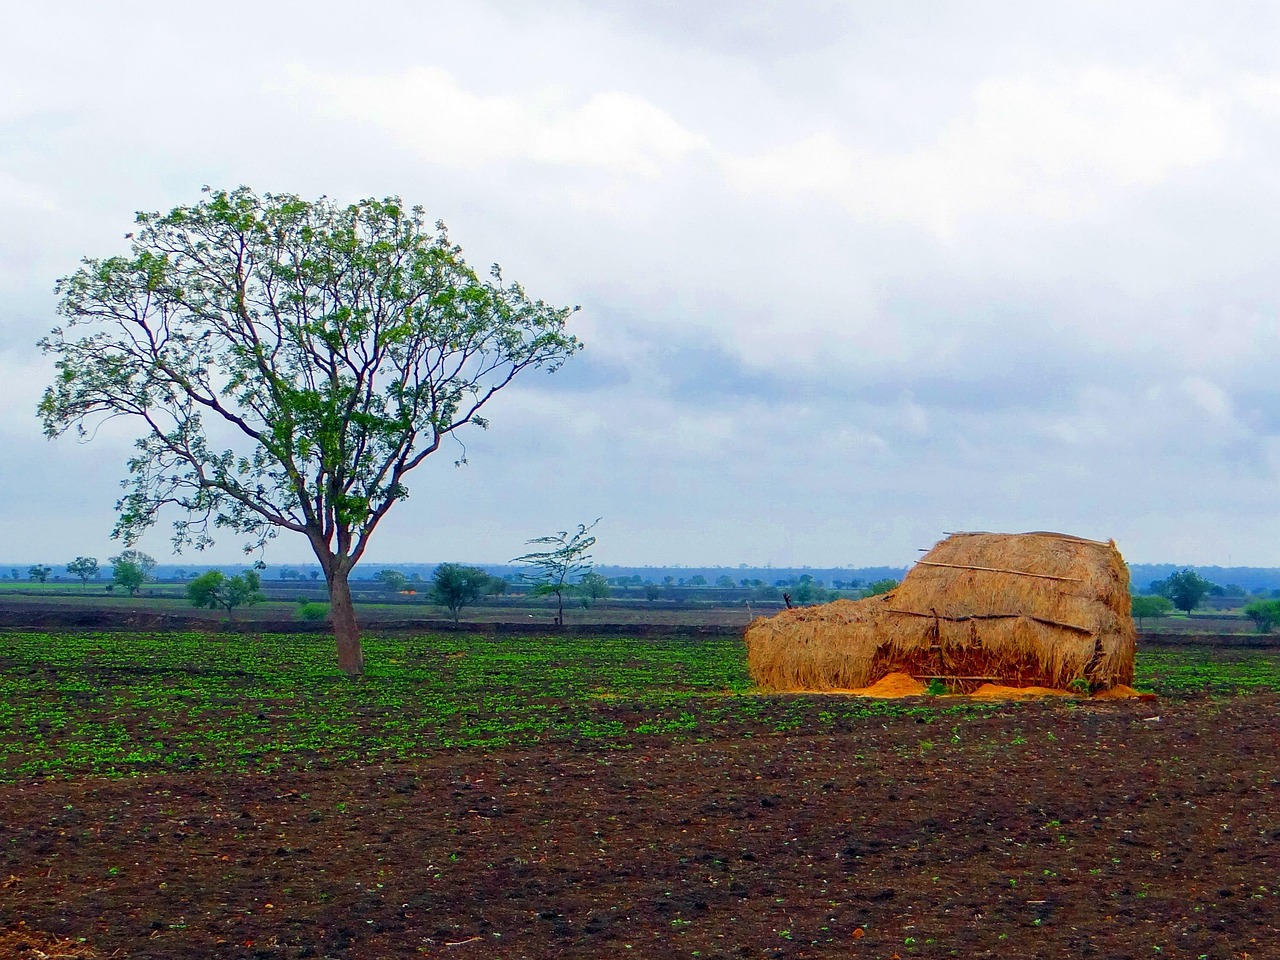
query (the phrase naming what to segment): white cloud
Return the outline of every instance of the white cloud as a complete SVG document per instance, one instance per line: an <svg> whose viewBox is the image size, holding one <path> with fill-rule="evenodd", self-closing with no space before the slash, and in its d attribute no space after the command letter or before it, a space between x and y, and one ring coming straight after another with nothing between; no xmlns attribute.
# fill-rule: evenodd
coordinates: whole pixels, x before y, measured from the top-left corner
<svg viewBox="0 0 1280 960"><path fill-rule="evenodd" d="M785 200L810 192L827 196L859 218L910 221L949 238L965 220L995 216L1029 217L1064 222L1092 216L1125 190L1157 185L1179 171L1209 162L1225 151L1226 132L1209 96L1183 94L1171 83L1114 69L1094 67L1060 78L1028 76L986 79L973 93L967 113L947 120L930 143L899 153L872 152L826 131L752 157L723 157L728 178L744 193L772 195Z"/></svg>
<svg viewBox="0 0 1280 960"><path fill-rule="evenodd" d="M52 212L58 209L58 203L55 191L44 185L30 182L0 170L0 209L13 208L41 212Z"/></svg>
<svg viewBox="0 0 1280 960"><path fill-rule="evenodd" d="M596 92L582 100L553 90L536 90L517 95L482 95L465 90L451 73L436 67L416 67L396 75L351 76L316 72L302 65L293 65L280 88L303 100L315 98L321 111L332 117L373 123L429 161L456 167L507 161L530 161L543 164L591 167L622 175L652 178L693 151L705 148L705 141L640 95L614 90Z"/></svg>
<svg viewBox="0 0 1280 960"><path fill-rule="evenodd" d="M1226 420L1231 417L1232 407L1230 399L1220 387L1205 378L1197 377L1189 377L1184 380L1181 385L1183 391L1193 402L1199 410L1217 420Z"/></svg>

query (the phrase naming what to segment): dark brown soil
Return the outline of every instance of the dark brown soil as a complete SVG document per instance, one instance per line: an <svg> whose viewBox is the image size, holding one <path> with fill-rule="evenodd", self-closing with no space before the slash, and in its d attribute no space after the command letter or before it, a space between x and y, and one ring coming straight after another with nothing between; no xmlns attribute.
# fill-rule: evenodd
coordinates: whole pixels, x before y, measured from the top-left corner
<svg viewBox="0 0 1280 960"><path fill-rule="evenodd" d="M807 736L734 725L709 742L639 741L627 749L567 741L496 753L450 752L413 764L281 776L192 774L97 782L39 782L0 786L0 949L21 957L56 956L58 942L86 956L143 958L900 957L1280 958L1280 696L1264 694L1233 699L1011 706L955 726L903 718L852 721L839 733Z"/></svg>

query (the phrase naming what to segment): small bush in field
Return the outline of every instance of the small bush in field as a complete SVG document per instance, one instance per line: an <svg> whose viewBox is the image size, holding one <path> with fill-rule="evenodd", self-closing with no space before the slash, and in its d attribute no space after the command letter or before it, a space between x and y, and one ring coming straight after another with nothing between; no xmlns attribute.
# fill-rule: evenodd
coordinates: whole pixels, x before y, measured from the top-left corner
<svg viewBox="0 0 1280 960"><path fill-rule="evenodd" d="M1254 623L1258 633L1269 633L1280 621L1280 600L1260 600L1248 604L1243 609L1243 614Z"/></svg>
<svg viewBox="0 0 1280 960"><path fill-rule="evenodd" d="M325 603L312 601L299 604L298 615L301 620L308 622L318 622L326 620L329 615L329 605Z"/></svg>

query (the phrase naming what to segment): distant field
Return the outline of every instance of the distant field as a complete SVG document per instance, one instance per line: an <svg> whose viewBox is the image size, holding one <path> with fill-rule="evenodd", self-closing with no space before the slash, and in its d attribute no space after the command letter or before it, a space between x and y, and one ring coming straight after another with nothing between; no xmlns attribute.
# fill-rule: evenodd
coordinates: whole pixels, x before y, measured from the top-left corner
<svg viewBox="0 0 1280 960"><path fill-rule="evenodd" d="M137 598L105 592L101 583L84 588L72 583L33 584L26 582L0 581L0 609L95 611L129 614L158 614L221 621L228 619L225 611L197 610L187 602L184 584L170 583L148 585ZM594 602L589 609L577 604L566 604L565 621L571 624L746 625L754 615L776 613L781 603L721 605L705 601L608 600ZM415 595L390 596L374 586L353 585L357 614L363 621L413 620L449 620L449 611ZM268 581L264 588L268 602L235 610L234 620L245 622L297 621L299 600L325 601L324 587L308 582L283 584ZM555 614L554 601L508 596L497 601L463 608L462 622L552 624Z"/></svg>
<svg viewBox="0 0 1280 960"><path fill-rule="evenodd" d="M133 614L159 614L194 618L215 622L227 620L225 612L193 609L186 599L184 583L150 583L137 598L106 592L101 581L85 587L66 581L44 584L0 580L0 609L59 610L88 610ZM778 601L648 600L612 598L594 602L589 609L575 603L566 605L566 624L593 624L691 626L746 626L754 616L773 614L783 607ZM404 620L448 620L449 612L418 595L390 595L372 583L355 581L353 587L358 616L366 622ZM263 586L269 602L235 611L235 620L247 623L297 621L299 600L325 600L324 586L310 581L267 581ZM1167 634L1255 634L1254 624L1237 611L1220 610L1212 612L1200 611L1193 617L1180 615L1147 618L1139 624L1139 632ZM552 601L526 599L516 594L463 609L462 623L505 623L552 624L555 612Z"/></svg>

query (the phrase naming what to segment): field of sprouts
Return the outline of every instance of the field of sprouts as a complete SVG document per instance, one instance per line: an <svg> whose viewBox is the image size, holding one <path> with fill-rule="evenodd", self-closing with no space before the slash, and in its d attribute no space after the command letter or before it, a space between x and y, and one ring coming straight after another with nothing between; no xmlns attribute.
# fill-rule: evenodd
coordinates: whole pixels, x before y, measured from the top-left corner
<svg viewBox="0 0 1280 960"><path fill-rule="evenodd" d="M354 683L338 674L326 636L13 632L0 635L0 955L105 957L869 957L1272 957L1280 931L1280 657L1275 650L1140 649L1136 687L1159 695L1155 703L1075 700L1012 703L948 697L877 701L832 696L770 695L752 689L738 638L369 636L367 677Z"/></svg>

